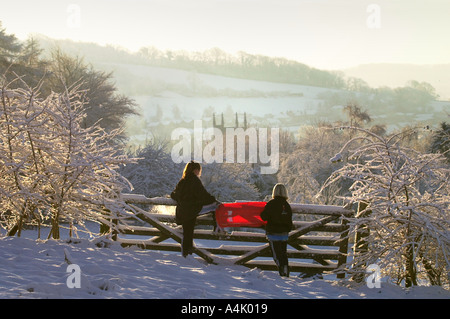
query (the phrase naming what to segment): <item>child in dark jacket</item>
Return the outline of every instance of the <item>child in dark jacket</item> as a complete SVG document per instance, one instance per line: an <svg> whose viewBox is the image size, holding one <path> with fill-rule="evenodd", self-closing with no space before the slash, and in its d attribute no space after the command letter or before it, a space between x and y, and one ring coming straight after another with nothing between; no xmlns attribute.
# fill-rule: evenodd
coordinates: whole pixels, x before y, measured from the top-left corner
<svg viewBox="0 0 450 319"><path fill-rule="evenodd" d="M176 211L176 220L177 224L182 225L183 231L183 239L181 244L182 248L182 255L186 258L188 254L192 254L193 246L193 237L196 218L203 206L216 202L215 197L208 193L204 187L199 177L201 176L201 166L198 162L191 161L185 165L182 177L176 186L175 190L171 194L171 198L177 202Z"/></svg>
<svg viewBox="0 0 450 319"><path fill-rule="evenodd" d="M283 184L276 184L273 189L272 198L266 205L264 209L261 213L262 220L267 221L266 228L266 235L269 241L275 263L277 264L280 276L284 276L289 277L289 269L287 253L288 232L293 228L292 219L292 211L290 206L287 201L288 195L286 188Z"/></svg>

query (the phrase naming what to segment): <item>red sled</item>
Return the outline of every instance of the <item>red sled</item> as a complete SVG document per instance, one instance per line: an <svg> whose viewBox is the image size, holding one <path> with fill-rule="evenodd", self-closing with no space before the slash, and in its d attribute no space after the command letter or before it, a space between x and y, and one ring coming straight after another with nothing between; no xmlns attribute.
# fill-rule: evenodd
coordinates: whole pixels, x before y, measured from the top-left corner
<svg viewBox="0 0 450 319"><path fill-rule="evenodd" d="M216 210L215 214L217 223L221 228L232 227L254 227L256 228L264 226L267 223L261 219L260 215L264 208L267 202L238 202L234 203L226 203L220 204Z"/></svg>

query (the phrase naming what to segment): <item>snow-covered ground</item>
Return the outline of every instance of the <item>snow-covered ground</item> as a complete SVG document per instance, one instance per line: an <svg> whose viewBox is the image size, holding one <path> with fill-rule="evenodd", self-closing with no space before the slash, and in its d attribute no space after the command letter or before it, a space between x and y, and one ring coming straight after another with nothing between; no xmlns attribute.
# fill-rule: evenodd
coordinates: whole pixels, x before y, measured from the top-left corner
<svg viewBox="0 0 450 319"><path fill-rule="evenodd" d="M370 289L366 285L356 286L346 281L315 279L301 279L297 277L283 278L274 272L229 265L207 265L202 261L191 256L186 259L178 254L143 250L136 248L122 248L119 244L105 239L90 240L86 239L37 241L33 239L12 237L2 237L0 241L0 298L102 298L221 299L264 299L359 298L383 298L387 299L408 298L417 298L450 299L450 292L438 287L417 287L406 289L384 282L377 288ZM81 288L69 288L67 283L74 285L76 272L67 272L69 263L78 265L81 272Z"/></svg>

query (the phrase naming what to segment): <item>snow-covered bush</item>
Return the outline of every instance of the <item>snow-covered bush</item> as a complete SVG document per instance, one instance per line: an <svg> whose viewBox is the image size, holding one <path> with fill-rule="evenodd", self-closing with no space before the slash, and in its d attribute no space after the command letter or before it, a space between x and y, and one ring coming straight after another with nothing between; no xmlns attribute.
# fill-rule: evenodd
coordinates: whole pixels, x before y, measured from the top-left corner
<svg viewBox="0 0 450 319"><path fill-rule="evenodd" d="M121 174L131 182L134 188L133 193L145 195L147 197L157 197L164 196L172 192L182 175L185 163L176 164L172 161L170 153L166 149L166 143L158 143L154 141L146 143L148 144L129 155L137 158L137 162L125 166L120 170Z"/></svg>
<svg viewBox="0 0 450 319"><path fill-rule="evenodd" d="M367 228L370 232L366 239L367 249L356 252L349 272L364 272L367 265L376 263L384 274L398 283L406 286L417 285L426 281L431 284L448 285L450 265L449 257L450 239L450 203L449 184L450 170L442 155L421 153L401 145L408 132L404 132L387 137L381 137L363 128L345 127L361 134L349 140L335 158L341 158L347 161L344 166L332 174L325 185L327 187L342 179L350 179L353 183L345 200L351 202L364 202L363 208L349 223L356 229Z"/></svg>
<svg viewBox="0 0 450 319"><path fill-rule="evenodd" d="M2 209L0 218L1 226L7 229L10 236L20 231L25 223L38 225L49 224L51 228L48 237L59 238L60 222L69 223L74 231L79 226L84 226L87 219L108 224L112 214L122 212L125 204L119 199L120 190L131 185L116 172L119 165L128 163L129 159L119 154L113 143L117 131L107 133L97 125L85 128L80 125L85 116L83 109L85 92L78 91L76 87L57 93L53 92L46 97L41 97L39 89L43 82L35 88L28 87L22 79L17 77L15 81L20 81L22 88L10 89L14 83L2 82L0 94L0 200Z"/></svg>
<svg viewBox="0 0 450 319"><path fill-rule="evenodd" d="M219 201L226 202L233 202L237 200L246 200L251 201L260 199L260 195L253 181L253 172L251 164L241 163L212 163L203 165L201 179L207 191L216 197Z"/></svg>

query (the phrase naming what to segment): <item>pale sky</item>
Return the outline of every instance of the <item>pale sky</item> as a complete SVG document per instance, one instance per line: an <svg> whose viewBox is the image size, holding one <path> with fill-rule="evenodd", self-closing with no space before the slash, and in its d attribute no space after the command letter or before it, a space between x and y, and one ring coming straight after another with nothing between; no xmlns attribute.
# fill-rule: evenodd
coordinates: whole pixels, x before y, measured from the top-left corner
<svg viewBox="0 0 450 319"><path fill-rule="evenodd" d="M116 45L135 51L144 46L154 46L160 49L199 51L217 47L229 53L243 52L289 58L320 69L341 69L368 63L390 63L443 64L450 63L450 0L236 0L13 0L0 0L0 20L8 34L15 34L21 41L35 32L56 39L67 39Z"/></svg>

